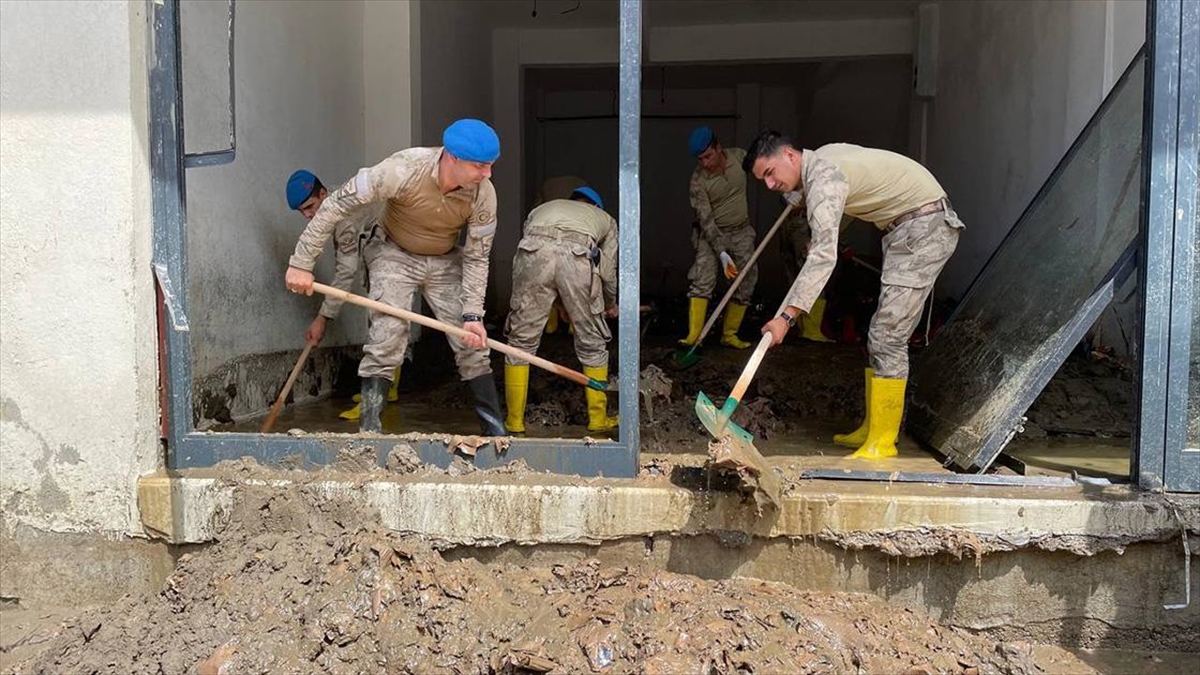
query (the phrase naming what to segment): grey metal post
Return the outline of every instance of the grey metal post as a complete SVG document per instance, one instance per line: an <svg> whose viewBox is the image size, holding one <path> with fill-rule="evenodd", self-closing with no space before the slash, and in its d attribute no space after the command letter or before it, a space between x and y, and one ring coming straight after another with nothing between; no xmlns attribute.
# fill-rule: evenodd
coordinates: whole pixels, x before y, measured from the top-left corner
<svg viewBox="0 0 1200 675"><path fill-rule="evenodd" d="M187 292L185 184L183 160L183 110L180 80L178 1L167 0L161 3L150 3L153 50L150 77L150 156L152 175L152 202L154 229L153 267L167 311L164 340L166 344L166 376L163 380L166 391L166 409L160 412L168 419L167 436L170 466L174 466L184 438L193 430L192 413L190 335L187 314Z"/></svg>
<svg viewBox="0 0 1200 675"><path fill-rule="evenodd" d="M1136 473L1137 484L1148 489L1162 489L1171 477L1165 475L1169 457L1182 453L1183 433L1182 422L1186 415L1188 345L1182 342L1190 333L1191 278L1178 278L1176 266L1185 260L1190 271L1193 253L1183 231L1194 232L1196 175L1196 132L1181 125L1188 120L1195 127L1196 27L1184 24L1195 20L1196 3L1177 0L1153 0L1148 7L1147 38L1148 53L1143 142L1142 269L1142 301L1143 321L1138 386L1139 406ZM1178 309L1190 310L1186 317ZM1192 84L1180 87L1188 79ZM1188 326L1179 325L1186 318Z"/></svg>
<svg viewBox="0 0 1200 675"><path fill-rule="evenodd" d="M620 9L619 124L619 337L620 443L632 454L635 463L640 446L639 394L640 366L639 330L640 278L640 197L639 174L642 0L621 0Z"/></svg>

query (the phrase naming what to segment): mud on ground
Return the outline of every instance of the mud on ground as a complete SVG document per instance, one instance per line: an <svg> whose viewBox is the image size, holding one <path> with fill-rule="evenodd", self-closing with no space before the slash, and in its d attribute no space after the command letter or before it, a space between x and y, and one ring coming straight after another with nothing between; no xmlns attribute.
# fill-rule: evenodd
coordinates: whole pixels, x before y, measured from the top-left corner
<svg viewBox="0 0 1200 675"><path fill-rule="evenodd" d="M258 487L239 491L230 522L215 544L184 557L158 594L125 597L112 606L63 621L36 656L16 666L11 673L420 673L443 674L480 673L992 673L1093 672L1061 650L1035 652L1028 643L993 643L866 595L805 593L780 584L741 579L714 581L649 569L604 566L594 559L546 568L487 565L471 559L448 562L424 540L381 529L377 515L358 505L329 501L301 485L286 493Z"/></svg>

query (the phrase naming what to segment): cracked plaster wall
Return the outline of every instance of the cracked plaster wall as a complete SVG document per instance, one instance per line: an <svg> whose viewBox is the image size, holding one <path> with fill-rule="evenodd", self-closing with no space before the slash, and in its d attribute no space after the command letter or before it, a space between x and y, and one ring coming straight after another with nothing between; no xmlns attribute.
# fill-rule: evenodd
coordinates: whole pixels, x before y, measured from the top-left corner
<svg viewBox="0 0 1200 675"><path fill-rule="evenodd" d="M146 4L84 0L68 3L16 1L0 3L0 353L0 534L7 536L20 529L60 532L89 532L115 536L137 534L136 478L158 467L154 292L151 270L151 220L147 139Z"/></svg>

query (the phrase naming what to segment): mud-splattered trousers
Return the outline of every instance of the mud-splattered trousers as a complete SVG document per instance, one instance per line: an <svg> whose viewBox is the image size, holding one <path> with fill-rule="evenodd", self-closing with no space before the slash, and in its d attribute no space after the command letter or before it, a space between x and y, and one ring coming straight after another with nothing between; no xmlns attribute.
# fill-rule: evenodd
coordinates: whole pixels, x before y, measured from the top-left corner
<svg viewBox="0 0 1200 675"><path fill-rule="evenodd" d="M424 256L406 252L390 240L375 238L365 247L363 254L371 274L370 298L395 307L412 307L414 295L419 292L438 320L456 326L462 326L462 280L461 255L458 249L441 256ZM410 322L372 310L368 338L359 368L360 377L381 377L389 380L405 354L409 338ZM467 348L459 338L447 335L461 379L465 381L491 372L488 350Z"/></svg>
<svg viewBox="0 0 1200 675"><path fill-rule="evenodd" d="M909 369L908 344L935 281L956 247L963 224L946 198L938 202L941 210L881 226L887 233L883 239L883 261L878 309L872 319L868 334L868 350L876 378L907 379ZM852 188L838 166L805 149L802 182L811 234L807 260L786 297L785 304L808 313L828 280L837 260L839 226ZM800 193L788 193L789 201L800 200Z"/></svg>
<svg viewBox="0 0 1200 675"><path fill-rule="evenodd" d="M747 270L747 265L754 252L756 235L754 230L747 224L734 228L722 228L722 237L726 245L725 251L733 258L740 272L745 271L745 278L737 288L732 298L732 302L744 305L749 303L756 285L758 273L757 264ZM715 251L709 241L698 228L693 228L692 240L696 253L695 258L688 274L689 282L688 296L693 297L711 299L719 276L723 276L723 269L719 257L719 251Z"/></svg>
<svg viewBox="0 0 1200 675"><path fill-rule="evenodd" d="M591 367L608 367L607 343L612 337L604 315L605 307L616 303L616 270L617 242L615 221L598 208L576 202L554 201L537 208L531 213L514 259L513 292L505 333L510 345L536 354L551 305L557 296L573 323L576 354L582 364ZM505 357L509 364L520 364L521 360ZM573 229L556 227L557 222Z"/></svg>

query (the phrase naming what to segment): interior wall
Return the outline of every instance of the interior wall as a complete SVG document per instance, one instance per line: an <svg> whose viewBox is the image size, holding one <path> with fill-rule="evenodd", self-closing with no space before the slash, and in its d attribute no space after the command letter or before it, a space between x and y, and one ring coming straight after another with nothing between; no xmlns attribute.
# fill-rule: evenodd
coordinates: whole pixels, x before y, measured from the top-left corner
<svg viewBox="0 0 1200 675"><path fill-rule="evenodd" d="M303 298L287 292L282 282L287 262L306 221L287 206L284 189L289 174L299 167L309 168L330 187L339 185L365 163L364 33L364 2L295 2L239 3L235 38L237 125L237 158L232 164L188 170L186 178L189 282L194 377L199 379L242 357L301 349L303 332L318 310L321 297ZM365 336L365 316L358 307L346 306L338 320L330 324L322 347L361 343ZM332 276L334 254L330 244L315 269L318 280ZM186 89L188 97L209 93ZM224 54L224 43L211 47ZM211 86L228 87L224 80Z"/></svg>
<svg viewBox="0 0 1200 675"><path fill-rule="evenodd" d="M159 468L155 295L151 268L152 232L148 159L146 4L82 0L70 3L8 1L0 3L0 238L0 489L0 567L21 564L6 545L15 531L100 532L111 537L141 533L136 501L136 476ZM0 569L0 596L17 597L12 576Z"/></svg>
<svg viewBox="0 0 1200 675"><path fill-rule="evenodd" d="M363 166L371 165L401 149L413 146L420 122L420 67L420 3L407 0L365 1L363 15L363 45L365 104L365 156L362 161Z"/></svg>
<svg viewBox="0 0 1200 675"><path fill-rule="evenodd" d="M1070 1L1040 0L1016 3L995 0L975 2L941 2L937 88L931 107L928 164L945 188L968 228L939 282L939 293L959 297L978 273L1144 42L1146 4L1141 0ZM1123 331L1132 337L1136 303L1126 300L1106 314L1110 343L1127 353L1129 344L1117 336Z"/></svg>
<svg viewBox="0 0 1200 675"><path fill-rule="evenodd" d="M646 26L644 63L651 67L692 63L794 60L819 60L830 57L900 56L907 59L912 50L912 22L909 18L866 21L823 21L715 26ZM528 152L526 108L521 98L527 67L614 65L619 61L619 33L616 25L607 28L553 29L496 29L492 35L493 103L498 130L507 149L510 136L519 139L518 152ZM511 285L511 263L525 212L539 186L524 172L498 170L495 180L500 199L500 225L497 236L492 285L498 298L507 300ZM692 160L686 155L686 133L698 120L677 122L678 129L659 128L670 123L645 120L642 132L642 180L682 181L682 212L687 212L686 184ZM756 93L733 90L743 113L760 115L762 124L797 119L793 83L766 86ZM670 265L671 289L679 285L678 277L687 275L683 251L691 248L671 246L668 255L656 259L643 247L643 283L660 283L664 266ZM779 213L774 199L769 195L764 199L752 196L758 226L765 231ZM615 174L616 163L614 142L609 172L592 172L612 177L592 180L612 181L611 198L605 193L607 210L616 214ZM643 192L643 231L660 225L659 220L673 222L679 217L664 213L652 220L647 207L650 195ZM758 123L733 125L739 143L748 143L758 128ZM616 133L581 127L583 142L595 145L595 137ZM642 97L648 113L660 91L648 87ZM589 167L598 162L591 153L581 153ZM835 89L826 93L839 98L855 95ZM905 127L901 150L907 149L909 132ZM903 88L907 91L909 74L906 65ZM514 158L516 167L525 166L523 157ZM657 161L680 166L653 167ZM646 183L646 190L659 191L656 184ZM771 271L764 268L764 276L782 276ZM671 137L682 132L682 141Z"/></svg>
<svg viewBox="0 0 1200 675"><path fill-rule="evenodd" d="M708 124L729 147L745 147L764 126L789 133L807 148L838 140L907 152L909 141L908 117L910 62L906 56L845 61L701 66L655 66L644 69L642 103L642 292L645 297L683 297L688 287L687 273L695 253L691 243L693 213L688 200L688 184L696 162L687 149L687 136L696 125ZM527 97L526 136L526 210L532 206L533 194L545 178L568 174L581 176L599 190L610 213L617 213L617 122L615 112L617 73L614 67L527 69L524 77ZM774 303L790 282L782 271L778 240L760 257L757 296ZM782 198L751 180L749 192L752 223L763 236L783 209ZM848 230L846 237L860 249L877 245L869 227Z"/></svg>
<svg viewBox="0 0 1200 675"><path fill-rule="evenodd" d="M416 140L420 146L440 146L442 130L455 119L473 117L490 122L493 115L491 77L492 31L482 7L483 0L426 0L420 3L419 19L420 31L420 69L421 87L420 137ZM508 151L515 141L500 133L502 156L495 171L516 170L520 164L508 161Z"/></svg>

